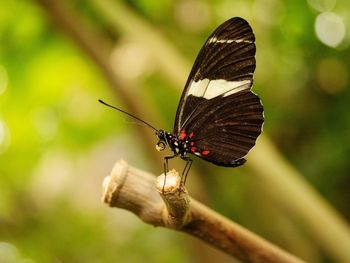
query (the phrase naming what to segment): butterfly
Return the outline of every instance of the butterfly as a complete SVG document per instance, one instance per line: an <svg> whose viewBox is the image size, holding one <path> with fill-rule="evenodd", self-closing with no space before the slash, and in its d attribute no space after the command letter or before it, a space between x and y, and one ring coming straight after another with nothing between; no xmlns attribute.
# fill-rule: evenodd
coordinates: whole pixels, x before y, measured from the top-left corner
<svg viewBox="0 0 350 263"><path fill-rule="evenodd" d="M174 154L164 157L164 173L168 172L168 161L176 156L186 161L182 176L184 184L192 164L192 154L204 160L220 166L231 167L238 167L246 162L245 156L255 144L256 140L261 133L264 120L263 107L259 97L251 91L256 64L255 55L256 51L255 38L252 29L246 20L238 17L234 17L221 24L209 37L200 51L195 61L186 83L177 109L173 131L169 132L162 129L157 129L141 119L133 115L99 100L103 104L114 108L142 122L154 130L158 140L156 147L157 151L162 151L168 146Z"/></svg>

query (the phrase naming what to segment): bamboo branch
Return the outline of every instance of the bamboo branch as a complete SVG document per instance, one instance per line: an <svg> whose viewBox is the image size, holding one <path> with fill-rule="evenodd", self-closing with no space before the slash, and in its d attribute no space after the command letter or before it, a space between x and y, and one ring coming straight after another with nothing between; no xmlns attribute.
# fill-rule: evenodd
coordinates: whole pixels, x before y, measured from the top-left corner
<svg viewBox="0 0 350 263"><path fill-rule="evenodd" d="M104 185L103 201L112 207L118 207L131 211L146 223L156 226L166 227L190 234L244 262L261 263L299 263L304 261L297 258L226 218L200 203L189 196L178 174L175 170L170 171L165 178L164 174L156 178L150 174L135 168L131 167L124 161L120 160L115 165L110 175L105 178Z"/></svg>

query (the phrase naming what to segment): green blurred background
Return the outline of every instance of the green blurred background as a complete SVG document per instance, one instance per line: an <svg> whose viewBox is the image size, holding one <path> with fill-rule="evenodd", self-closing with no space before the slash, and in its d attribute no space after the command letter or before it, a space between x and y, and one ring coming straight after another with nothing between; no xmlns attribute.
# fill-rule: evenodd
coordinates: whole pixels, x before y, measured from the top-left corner
<svg viewBox="0 0 350 263"><path fill-rule="evenodd" d="M249 21L256 35L257 51L257 66L253 90L262 98L265 109L264 135L269 137L282 160L287 162L307 182L334 208L331 212L344 226L350 218L350 75L350 2L346 0L246 0L242 1L220 0L212 1L182 0L178 1L136 0L124 1L100 0L80 1L16 1L0 1L0 262L236 262L195 239L176 232L147 225L127 211L109 208L101 203L101 184L104 176L110 172L116 160L123 158L132 165L156 174L162 173L162 154L156 153L153 145L157 141L143 127L98 103L96 99L103 99L137 115L157 127L171 130L178 101L189 70L201 46L215 27L230 17L240 16ZM248 165L235 169L215 167L196 159L188 180L188 187L191 194L217 211L309 262L349 262L341 252L332 252L321 239L319 233L330 231L327 225L312 231L297 211L279 201L281 197L271 194L275 188L261 176L265 166L256 167L248 154ZM271 160L272 164L280 160L266 154L257 155L253 158ZM266 145L259 139L256 146L263 154ZM185 164L173 162L179 170ZM332 243L345 243L335 238ZM286 189L299 187L287 184ZM304 197L304 191L300 189L300 197ZM280 177L288 178L287 172Z"/></svg>

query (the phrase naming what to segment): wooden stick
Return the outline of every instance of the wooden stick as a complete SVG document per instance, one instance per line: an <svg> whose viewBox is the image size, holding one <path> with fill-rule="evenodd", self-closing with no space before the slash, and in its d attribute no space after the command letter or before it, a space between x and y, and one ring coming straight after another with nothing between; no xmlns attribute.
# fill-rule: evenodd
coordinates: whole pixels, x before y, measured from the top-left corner
<svg viewBox="0 0 350 263"><path fill-rule="evenodd" d="M103 201L112 207L117 207L126 209L132 212L145 222L157 226L161 226L178 230L192 235L227 253L244 262L261 263L299 263L303 261L288 253L212 210L190 197L180 178L175 170L169 171L165 177L163 174L157 178L148 173L132 167L128 165L125 161L119 160L115 165L110 175L106 177L103 184L104 190L103 197Z"/></svg>

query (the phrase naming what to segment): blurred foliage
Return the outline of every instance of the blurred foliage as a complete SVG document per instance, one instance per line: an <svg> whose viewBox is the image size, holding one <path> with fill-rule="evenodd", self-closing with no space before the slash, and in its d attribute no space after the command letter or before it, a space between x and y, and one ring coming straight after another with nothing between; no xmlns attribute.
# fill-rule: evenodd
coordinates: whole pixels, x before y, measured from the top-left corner
<svg viewBox="0 0 350 263"><path fill-rule="evenodd" d="M149 227L125 211L110 211L100 204L100 181L119 157L136 160L135 165L148 162L132 135L133 126L121 116L109 111L97 103L97 99L105 98L111 101L114 94L96 65L68 38L53 26L48 17L35 1L1 1L0 20L0 262L197 262L194 255L202 252L190 252L182 236L170 231ZM131 0L126 2L130 7L169 39L192 62L199 49L213 29L227 18L237 16L245 17L254 28L257 41L257 66L254 88L264 102L266 121L264 128L285 155L341 214L350 219L350 166L348 159L350 152L350 117L348 113L350 98L350 36L350 5L348 0L269 1L265 0L245 1L215 0L200 1L192 0L170 1ZM244 167L233 172L196 161L195 166L208 168L217 176L203 178L208 194L207 202L218 211L250 228L289 250L314 262L330 262L302 230L297 230L297 224L276 207L274 201L264 194L259 183L254 181ZM139 102L154 106L153 110L161 113L167 129L171 130L178 99L180 95L147 59L147 54L142 56L142 48L136 47L137 66L128 66L132 59L124 49L115 56L125 71L121 77L139 84L134 94L139 93L148 101ZM112 41L123 37L114 35L92 6L85 1L71 1L69 7L79 11L85 20ZM114 49L134 47L124 39L115 42ZM113 98L115 105L124 105L118 98ZM272 218L276 224L271 230ZM319 14L334 15L324 17Z"/></svg>

